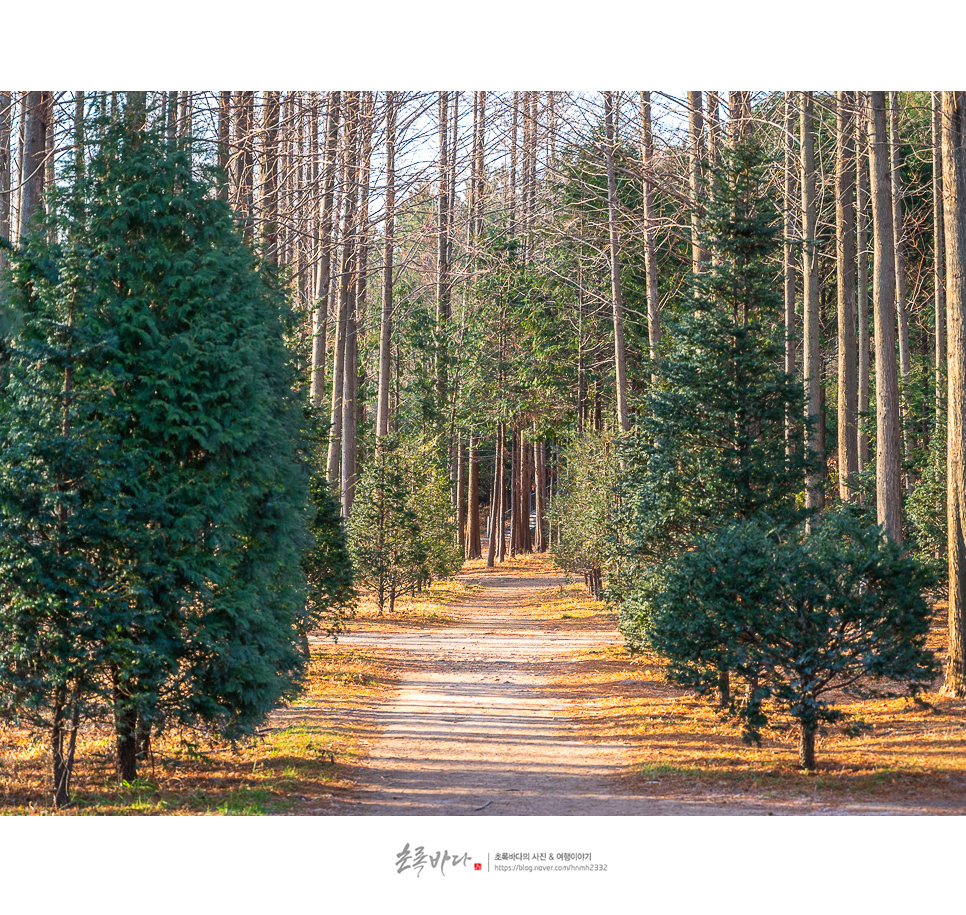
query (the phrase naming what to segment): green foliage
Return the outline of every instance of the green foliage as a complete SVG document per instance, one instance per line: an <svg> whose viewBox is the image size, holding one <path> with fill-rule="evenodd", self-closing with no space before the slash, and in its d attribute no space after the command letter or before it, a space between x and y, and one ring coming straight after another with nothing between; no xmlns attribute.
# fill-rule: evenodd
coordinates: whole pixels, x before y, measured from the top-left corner
<svg viewBox="0 0 966 915"><path fill-rule="evenodd" d="M695 279L691 308L681 309L666 322L666 346L658 370L658 381L622 454L620 544L621 564L611 592L624 606L625 637L639 641L645 634L633 630L647 625L646 596L638 593L653 563L690 548L696 540L730 521L764 515L788 523L802 516L798 501L808 463L800 424L793 421L791 440L786 443L786 418L803 416L801 385L782 371L784 344L781 325L782 303L769 262L780 244L777 211L766 186L764 154L756 143L748 141L724 153L722 164L715 173L707 206L704 243L713 258L707 270Z"/></svg>
<svg viewBox="0 0 966 915"><path fill-rule="evenodd" d="M380 614L388 601L388 611L393 612L396 598L403 592L428 583L434 578L449 577L459 569L462 559L451 517L447 480L435 456L435 445L432 439L404 441L388 436L375 444L375 452L359 481L349 526L349 546L358 579L375 592Z"/></svg>
<svg viewBox="0 0 966 915"><path fill-rule="evenodd" d="M871 690L873 682L892 690L894 681L907 681L914 692L923 688L936 674L935 661L925 645L929 625L928 609L921 595L931 579L922 565L906 555L877 528L870 528L860 515L847 506L825 514L817 528L808 534L804 525L782 529L754 519L733 523L697 543L695 548L663 564L660 585L652 588L652 645L671 660L667 673L673 680L707 695L718 688L721 670L731 670L753 685L745 704L732 704L730 711L742 721L745 739L760 743L762 728L769 723L773 703L798 721L804 738L813 737L821 724L841 721L845 715L828 701L829 692L848 688Z"/></svg>
<svg viewBox="0 0 966 915"><path fill-rule="evenodd" d="M906 546L913 546L916 557L934 573L940 585L948 586L948 562L947 558L948 540L946 431L946 412L942 411L932 438L932 446L920 480L906 501L906 513L910 530L910 543Z"/></svg>
<svg viewBox="0 0 966 915"><path fill-rule="evenodd" d="M310 439L315 445L309 449L312 465L310 484L310 498L314 511L311 522L312 544L303 556L303 569L308 587L305 619L302 628L305 633L313 629L321 629L334 639L346 631L348 622L354 614L357 598L346 529L337 504L327 483L325 463L325 437L319 431L320 423L309 417L310 425L314 432Z"/></svg>
<svg viewBox="0 0 966 915"><path fill-rule="evenodd" d="M604 570L609 566L613 548L612 530L615 506L616 463L611 443L602 436L587 432L564 448L557 487L550 514L550 524L555 536L551 538L551 552L556 563L564 570L582 575L595 597L601 594Z"/></svg>
<svg viewBox="0 0 966 915"><path fill-rule="evenodd" d="M170 722L212 725L230 737L251 731L277 703L297 693L306 660L301 634L307 623L303 558L313 544L304 414L293 392L294 372L282 343L285 303L270 272L257 262L236 231L229 208L210 193L210 182L193 178L187 153L121 119L107 129L84 178L41 231L23 240L8 287L19 320L17 333L7 341L5 384L0 410L0 530L0 675L6 712L27 714L40 726L70 709L96 715L111 707L117 724L119 752ZM317 515L315 541L332 518Z"/></svg>

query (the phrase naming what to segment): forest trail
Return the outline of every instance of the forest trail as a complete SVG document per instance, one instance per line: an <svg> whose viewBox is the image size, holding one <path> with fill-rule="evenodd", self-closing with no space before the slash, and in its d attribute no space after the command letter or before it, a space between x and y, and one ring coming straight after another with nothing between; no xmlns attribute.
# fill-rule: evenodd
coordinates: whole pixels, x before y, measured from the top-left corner
<svg viewBox="0 0 966 915"><path fill-rule="evenodd" d="M353 633L340 639L346 646L392 657L402 680L398 697L384 706L360 713L364 729L375 735L368 756L356 772L354 789L334 802L330 812L339 815L548 815L763 814L767 808L709 800L648 798L620 777L630 764L626 746L612 742L587 743L577 738L566 700L549 688L549 667L566 663L584 651L616 642L613 630L568 627L565 620L541 620L531 612L535 595L564 584L564 578L500 576L500 568L462 575L463 580L484 586L482 590L451 608L459 623L443 629Z"/></svg>

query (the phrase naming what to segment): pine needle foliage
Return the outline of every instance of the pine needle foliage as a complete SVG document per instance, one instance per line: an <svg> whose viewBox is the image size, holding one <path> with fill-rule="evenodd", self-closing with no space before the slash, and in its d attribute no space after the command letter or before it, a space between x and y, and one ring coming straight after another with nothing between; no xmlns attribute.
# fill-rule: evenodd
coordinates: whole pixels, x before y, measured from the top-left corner
<svg viewBox="0 0 966 915"><path fill-rule="evenodd" d="M803 516L800 497L809 460L803 440L803 396L801 384L783 371L784 335L781 320L783 306L774 270L774 257L780 246L778 211L767 188L765 156L755 140L747 140L724 152L709 189L703 243L712 256L708 269L694 278L692 297L667 316L665 346L657 371L657 383L650 392L634 430L623 446L619 530L620 571L611 584L612 594L622 602L622 630L633 644L645 642L649 611L638 586L661 562L691 548L699 538L732 521L763 515L789 524Z"/></svg>
<svg viewBox="0 0 966 915"><path fill-rule="evenodd" d="M813 530L771 528L759 518L730 523L663 567L660 584L653 589L652 645L669 659L668 675L674 681L708 695L719 688L721 669L729 670L754 685L744 702L732 702L728 711L742 722L744 739L760 744L762 729L782 710L799 724L799 764L807 770L815 766L815 738L822 726L845 721L831 698L832 692L851 689L867 694L895 691L897 681L907 681L913 694L927 686L938 671L926 643L930 613L921 593L933 579L920 563L906 555L878 528L869 526L862 513L846 505L826 514Z"/></svg>

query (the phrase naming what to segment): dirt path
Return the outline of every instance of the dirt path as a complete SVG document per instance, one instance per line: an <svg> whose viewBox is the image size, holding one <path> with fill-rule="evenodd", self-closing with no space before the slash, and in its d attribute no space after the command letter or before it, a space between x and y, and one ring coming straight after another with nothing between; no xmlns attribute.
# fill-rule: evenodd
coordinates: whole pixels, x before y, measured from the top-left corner
<svg viewBox="0 0 966 915"><path fill-rule="evenodd" d="M563 583L561 578L506 578L490 573L466 578L484 585L486 589L454 608L460 624L450 628L387 633L358 632L339 640L351 647L398 652L405 665L400 695L385 707L362 713L365 729L379 734L360 772L355 791L334 803L333 813L344 815L535 815L762 814L770 810L756 805L649 798L629 789L619 773L628 763L625 746L614 743L585 743L575 737L565 701L547 693L546 667L563 662L581 650L613 642L615 636L602 631L565 632L557 622L530 619L525 605L536 593Z"/></svg>

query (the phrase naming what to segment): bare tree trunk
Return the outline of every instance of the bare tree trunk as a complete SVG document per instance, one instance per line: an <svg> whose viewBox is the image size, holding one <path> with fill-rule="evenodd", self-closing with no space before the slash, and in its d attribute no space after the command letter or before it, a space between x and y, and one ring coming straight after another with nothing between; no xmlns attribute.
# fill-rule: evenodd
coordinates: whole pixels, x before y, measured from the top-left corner
<svg viewBox="0 0 966 915"><path fill-rule="evenodd" d="M932 112L933 181L934 247L934 315L935 337L935 393L936 429L940 428L942 413L946 406L946 315L945 292L945 249L943 207L942 101L940 92L931 92Z"/></svg>
<svg viewBox="0 0 966 915"><path fill-rule="evenodd" d="M720 100L717 91L708 91L706 94L707 106L708 159L711 169L716 166L720 158L722 141L721 135L720 112Z"/></svg>
<svg viewBox="0 0 966 915"><path fill-rule="evenodd" d="M899 371L901 380L900 397L901 437L904 457L908 459L910 450L909 429L908 389L911 378L911 360L906 293L905 249L901 175L898 92L891 92L890 97L890 157L892 184L892 197L897 323L899 351ZM911 476L907 481L907 486L911 485Z"/></svg>
<svg viewBox="0 0 966 915"><path fill-rule="evenodd" d="M11 233L11 150L12 128L12 92L0 92L0 238L10 239ZM4 249L0 246L0 270L4 269L7 264L7 257Z"/></svg>
<svg viewBox="0 0 966 915"><path fill-rule="evenodd" d="M439 413L443 414L447 398L448 348L446 344L450 314L450 295L448 266L449 188L448 172L449 168L448 146L449 110L449 92L439 92L438 132L439 140L439 175L438 198L436 316L437 335L436 388Z"/></svg>
<svg viewBox="0 0 966 915"><path fill-rule="evenodd" d="M230 134L231 112L231 91L219 91L217 131L218 133L217 164L220 175L218 185L218 197L227 203L230 199Z"/></svg>
<svg viewBox="0 0 966 915"><path fill-rule="evenodd" d="M342 469L342 495L343 517L349 519L354 498L357 470L358 444L358 405L359 367L358 328L365 321L368 257L368 219L370 168L374 114L373 93L365 92L362 97L359 118L359 142L361 146L361 160L357 168L360 205L356 212L354 279L354 294L350 296L347 313L345 372L343 404Z"/></svg>
<svg viewBox="0 0 966 915"><path fill-rule="evenodd" d="M236 92L235 146L237 150L238 164L235 170L236 187L235 192L235 208L239 215L245 239L251 243L254 236L254 92L248 91Z"/></svg>
<svg viewBox="0 0 966 915"><path fill-rule="evenodd" d="M874 91L870 93L871 116L870 165L874 239L873 265L874 269L873 300L875 335L876 415L876 472L877 522L884 527L897 544L902 545L901 512L901 453L899 419L899 402L896 357L895 264L891 179L886 121L886 92Z"/></svg>
<svg viewBox="0 0 966 915"><path fill-rule="evenodd" d="M959 698L966 697L966 441L963 434L966 429L966 93L946 91L942 94L943 219L945 232L948 351L947 360L948 409L947 450L947 505L949 584L948 615L948 656L942 695Z"/></svg>
<svg viewBox="0 0 966 915"><path fill-rule="evenodd" d="M395 154L396 108L395 92L386 91L386 176L384 246L382 302L382 311L380 325L379 369L376 435L381 438L389 432L389 391L391 380L391 348L393 297L394 224L395 212Z"/></svg>
<svg viewBox="0 0 966 915"><path fill-rule="evenodd" d="M535 514L534 537L534 548L538 553L547 551L546 524L546 446L544 442L534 442L533 462L534 474L534 496Z"/></svg>
<svg viewBox="0 0 966 915"><path fill-rule="evenodd" d="M837 92L836 202L837 312L838 338L838 453L840 498L845 502L852 498L851 480L858 469L857 412L857 352L856 339L854 250L855 240L855 215L853 199L855 178L854 165L854 92Z"/></svg>
<svg viewBox="0 0 966 915"><path fill-rule="evenodd" d="M357 131L359 114L359 92L351 92L346 94L346 105L344 129L344 205L342 238L343 242L341 270L338 291L338 319L334 349L331 418L329 447L327 459L327 478L331 487L335 488L340 479L339 469L341 456L344 385L350 300L355 294L355 284L353 280L355 231L358 167Z"/></svg>
<svg viewBox="0 0 966 915"><path fill-rule="evenodd" d="M966 92L943 92L942 105L943 208L946 248L946 297L948 341L946 376L949 386L946 450L946 508L949 536L949 651L942 695L960 698L966 697L966 440L963 435L966 428Z"/></svg>
<svg viewBox="0 0 966 915"><path fill-rule="evenodd" d="M654 203L653 172L653 138L650 93L641 91L640 96L641 124L641 152L643 173L644 234L649 354L652 370L652 383L656 383L656 376L653 372L657 365L661 334L657 261L655 234L656 219Z"/></svg>
<svg viewBox="0 0 966 915"><path fill-rule="evenodd" d="M466 446L460 433L456 449L456 488L457 518L459 542L462 546L466 542L467 515L468 516L466 496Z"/></svg>
<svg viewBox="0 0 966 915"><path fill-rule="evenodd" d="M468 513L465 547L465 559L477 559L481 557L479 486L479 466L480 462L479 445L479 437L473 433L470 438L468 464L468 493L467 497Z"/></svg>
<svg viewBox="0 0 966 915"><path fill-rule="evenodd" d="M314 406L322 408L325 385L325 351L329 293L331 282L331 271L333 208L341 97L340 91L331 91L328 95L325 143L322 168L322 181L323 187L321 207L318 261L312 331L313 336L310 399Z"/></svg>
<svg viewBox="0 0 966 915"><path fill-rule="evenodd" d="M40 91L27 93L25 138L23 164L20 174L22 187L20 213L19 237L23 238L26 233L42 214L46 168L48 126L51 115L50 97L52 93Z"/></svg>
<svg viewBox="0 0 966 915"><path fill-rule="evenodd" d="M279 261L279 203L278 199L279 181L279 139L280 93L276 91L265 92L263 103L263 115L261 179L262 183L260 207L261 213L261 240L262 254L270 264L277 265Z"/></svg>
<svg viewBox="0 0 966 915"><path fill-rule="evenodd" d="M695 276L701 273L709 259L708 252L704 250L701 244L702 224L700 199L702 179L702 164L704 157L703 114L702 93L698 91L688 91L689 129L689 166L691 201L691 236L693 272Z"/></svg>
<svg viewBox="0 0 966 915"><path fill-rule="evenodd" d="M785 372L793 378L796 374L796 326L795 303L796 296L795 257L795 221L794 214L797 207L795 200L795 174L796 170L794 145L795 133L795 113L794 96L792 92L785 92L784 193L784 259L783 266L784 284ZM801 418L786 411L786 441L789 452L792 447L793 428L801 422Z"/></svg>
<svg viewBox="0 0 966 915"><path fill-rule="evenodd" d="M495 558L498 554L501 563L504 555L503 538L503 495L504 483L503 476L504 454L504 428L503 423L498 423L497 428L494 462L493 486L490 509L490 518L488 548L486 566L493 567Z"/></svg>
<svg viewBox="0 0 966 915"><path fill-rule="evenodd" d="M816 236L817 202L814 150L814 101L812 92L802 92L801 97L800 126L801 142L801 177L803 233L803 285L804 289L803 318L803 375L806 397L806 417L811 419L807 440L808 449L824 461L820 432L822 387L819 312L818 246ZM821 472L809 474L806 491L806 507L815 510L823 509L824 497Z"/></svg>
<svg viewBox="0 0 966 915"><path fill-rule="evenodd" d="M626 361L623 319L623 303L617 219L617 199L615 170L614 101L613 92L603 92L605 108L606 152L608 187L609 254L611 275L615 355L616 392L618 416L622 432L627 433L631 427L627 399Z"/></svg>
<svg viewBox="0 0 966 915"><path fill-rule="evenodd" d="M858 392L857 409L862 419L858 439L858 467L863 471L870 462L869 441L866 419L869 413L870 363L869 311L868 306L869 272L868 241L869 163L867 132L868 113L865 93L860 93L861 103L857 120L856 168L857 180L857 315L859 348L858 355Z"/></svg>

